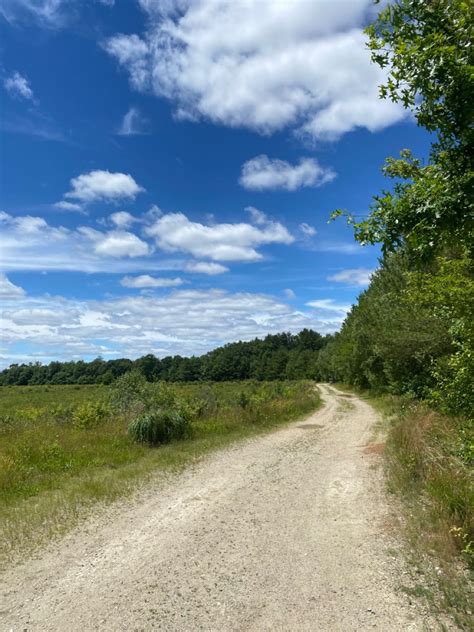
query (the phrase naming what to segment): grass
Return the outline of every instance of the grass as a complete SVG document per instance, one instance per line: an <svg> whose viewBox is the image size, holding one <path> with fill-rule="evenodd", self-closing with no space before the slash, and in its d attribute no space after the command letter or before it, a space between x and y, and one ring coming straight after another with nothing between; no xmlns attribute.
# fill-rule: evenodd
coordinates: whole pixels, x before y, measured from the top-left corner
<svg viewBox="0 0 474 632"><path fill-rule="evenodd" d="M381 413L387 442L385 452L388 490L399 500L402 513L400 523L408 545L406 551L412 567L418 575L417 582L423 577L421 595L428 600L431 608L439 613L450 615L462 630L474 630L473 620L474 520L474 487L473 483L474 431L472 421L444 416L431 410L421 402L391 395L374 395L368 392L359 393Z"/></svg>
<svg viewBox="0 0 474 632"><path fill-rule="evenodd" d="M173 393L195 411L190 438L154 448L133 442L127 432L129 416L108 408L109 388L100 386L0 387L0 543L0 563L15 560L77 524L92 509L129 494L152 476L178 470L209 452L237 440L270 430L280 424L307 414L318 407L321 399L310 382L278 382L258 384L250 383L189 384L173 387Z"/></svg>

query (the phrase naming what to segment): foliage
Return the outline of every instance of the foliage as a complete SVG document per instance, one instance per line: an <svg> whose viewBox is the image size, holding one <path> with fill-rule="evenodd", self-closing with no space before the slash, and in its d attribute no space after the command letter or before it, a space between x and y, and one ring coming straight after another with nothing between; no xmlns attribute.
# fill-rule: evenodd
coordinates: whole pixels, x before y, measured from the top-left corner
<svg viewBox="0 0 474 632"><path fill-rule="evenodd" d="M86 402L78 406L73 413L72 418L75 425L79 428L85 429L94 427L100 424L110 416L110 408L106 403L98 401L100 402Z"/></svg>
<svg viewBox="0 0 474 632"><path fill-rule="evenodd" d="M179 411L162 409L153 412L145 413L136 418L129 424L128 431L133 440L140 443L146 443L153 446L161 444L168 443L173 440L185 439L189 436L191 429L190 420Z"/></svg>
<svg viewBox="0 0 474 632"><path fill-rule="evenodd" d="M382 9L377 18L367 29L372 60L388 73L386 83L380 87L381 98L390 99L411 110L420 126L435 134L430 163L425 166L407 150L402 151L400 159L389 158L384 168L384 174L396 181L393 191L384 191L375 198L368 218L357 223L349 214L349 222L354 225L356 238L363 243L381 243L385 253L398 249L403 244L416 260L426 260L455 244L471 249L474 242L473 207L473 171L472 167L474 130L474 63L472 41L472 3L461 0L437 0L433 3L416 0L398 0ZM337 210L335 216L346 213Z"/></svg>

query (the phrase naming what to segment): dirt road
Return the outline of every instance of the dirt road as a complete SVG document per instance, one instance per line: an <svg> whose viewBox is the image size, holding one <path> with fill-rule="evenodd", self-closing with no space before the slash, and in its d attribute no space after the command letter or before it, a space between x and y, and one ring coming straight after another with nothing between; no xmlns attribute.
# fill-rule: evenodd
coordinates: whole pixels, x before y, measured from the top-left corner
<svg viewBox="0 0 474 632"><path fill-rule="evenodd" d="M368 448L377 414L365 403L354 397L344 396L328 386L321 386L325 407L303 422L296 423L265 436L249 440L215 454L167 482L156 483L132 501L119 503L99 518L93 518L50 550L2 575L0 588L2 630L71 632L139 630L286 631L400 631L436 629L400 589L407 577L400 557L393 554L394 541L389 529L378 450Z"/></svg>

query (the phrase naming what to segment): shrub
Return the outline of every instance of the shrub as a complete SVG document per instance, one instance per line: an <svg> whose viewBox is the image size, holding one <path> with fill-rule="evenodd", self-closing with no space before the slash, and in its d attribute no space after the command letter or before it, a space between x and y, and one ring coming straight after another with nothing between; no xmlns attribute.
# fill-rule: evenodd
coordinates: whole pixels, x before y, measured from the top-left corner
<svg viewBox="0 0 474 632"><path fill-rule="evenodd" d="M73 414L73 422L75 426L85 429L97 426L105 420L110 415L110 410L106 403L100 402L85 402L76 408Z"/></svg>
<svg viewBox="0 0 474 632"><path fill-rule="evenodd" d="M185 439L190 434L191 426L189 419L186 415L174 410L160 410L155 412L145 413L141 415L131 422L128 428L129 435L137 442L152 445L167 443L173 440Z"/></svg>
<svg viewBox="0 0 474 632"><path fill-rule="evenodd" d="M138 414L146 410L149 387L142 373L136 370L126 373L118 378L112 385L109 392L109 400L113 409L122 414Z"/></svg>

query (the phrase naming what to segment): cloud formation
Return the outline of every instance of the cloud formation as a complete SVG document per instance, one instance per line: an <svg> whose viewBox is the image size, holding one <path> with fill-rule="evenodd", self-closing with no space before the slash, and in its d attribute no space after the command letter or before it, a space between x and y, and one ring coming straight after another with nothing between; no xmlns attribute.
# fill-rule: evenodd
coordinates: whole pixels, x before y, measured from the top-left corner
<svg viewBox="0 0 474 632"><path fill-rule="evenodd" d="M299 224L299 228L305 237L310 238L316 235L317 233L316 229L311 225L307 223L304 222Z"/></svg>
<svg viewBox="0 0 474 632"><path fill-rule="evenodd" d="M341 322L345 316L351 308L351 305L338 303L334 299L330 298L331 299L320 299L311 301L306 303L306 305L315 309L318 313L327 314L332 316L332 318L339 318Z"/></svg>
<svg viewBox="0 0 474 632"><path fill-rule="evenodd" d="M205 274L212 276L222 274L229 271L229 268L220 264L212 262L196 261L189 261L185 266L185 271L191 273Z"/></svg>
<svg viewBox="0 0 474 632"><path fill-rule="evenodd" d="M3 0L0 4L0 13L7 21L12 23L19 22L35 22L44 27L55 29L64 26L68 21L74 11L74 4L67 0Z"/></svg>
<svg viewBox="0 0 474 632"><path fill-rule="evenodd" d="M177 277L173 279L169 278L159 278L148 275L141 275L134 277L126 276L120 280L121 285L128 288L142 289L149 288L161 288L176 287L181 285L185 282L181 278Z"/></svg>
<svg viewBox="0 0 474 632"><path fill-rule="evenodd" d="M5 365L15 359L21 361L61 359L76 359L101 355L106 358L117 357L137 357L151 352L161 356L172 354L190 355L203 353L219 345L238 340L248 340L283 331L297 332L306 327L315 329L323 333L336 330L340 324L340 314L324 314L320 317L312 310L297 310L283 302L262 293L238 292L234 293L221 290L183 290L179 289L161 296L137 295L101 300L81 300L67 299L59 296L17 297L4 301L3 322L3 341L8 353L0 357ZM27 357L15 357L13 346L20 341L29 348Z"/></svg>
<svg viewBox="0 0 474 632"><path fill-rule="evenodd" d="M367 286L374 271L373 269L361 268L354 269L347 269L327 277L327 280L346 284L350 286L358 286L362 287Z"/></svg>
<svg viewBox="0 0 474 632"><path fill-rule="evenodd" d="M114 201L124 199L134 199L140 193L144 191L143 187L137 184L131 175L118 172L113 173L105 170L95 170L71 179L71 190L65 194L65 197L79 200L84 203L99 201Z"/></svg>
<svg viewBox="0 0 474 632"><path fill-rule="evenodd" d="M9 280L5 274L0 273L0 296L2 299L11 298L17 298L25 296L25 291L20 287L15 285Z"/></svg>
<svg viewBox="0 0 474 632"><path fill-rule="evenodd" d="M157 261L145 256L151 252L150 245L132 233L118 230L106 231L99 231L87 226L80 226L76 229L69 229L62 226L51 226L42 217L25 216L13 217L3 211L0 215L0 262L3 270L56 270L92 272L130 272L154 269L176 269L184 264L164 259Z"/></svg>
<svg viewBox="0 0 474 632"><path fill-rule="evenodd" d="M145 230L146 234L154 238L158 247L166 252L182 252L190 254L198 258L206 258L216 261L256 261L263 258L262 254L258 252L257 248L262 245L274 243L289 244L295 240L283 225L278 222L267 220L264 225L260 226L244 223L227 223L208 225L191 221L182 213L170 213L162 216L151 226Z"/></svg>
<svg viewBox="0 0 474 632"><path fill-rule="evenodd" d="M230 269L220 261L239 262L252 262L264 259L259 247L269 244L290 244L295 241L283 224L271 220L259 211L258 224L245 223L205 224L194 222L182 213L159 214L155 212L137 217L122 210L98 221L102 226L113 225L112 229L98 229L88 225L79 225L76 229L50 225L43 217L27 216L13 216L0 211L0 260L4 270L68 270L88 272L114 272L123 273L164 270L184 270L191 273L213 275L222 274ZM163 253L186 254L187 258L164 258ZM136 234L130 230L133 223L140 225L140 233ZM189 261L189 254L198 259Z"/></svg>
<svg viewBox="0 0 474 632"><path fill-rule="evenodd" d="M243 163L239 182L244 189L257 191L270 190L279 190L294 191L303 187L317 187L331 181L337 176L332 169L321 167L315 159L309 158L302 158L297 164L293 165L289 162L277 159L270 159L267 155L263 154Z"/></svg>
<svg viewBox="0 0 474 632"><path fill-rule="evenodd" d="M27 78L22 75L18 72L14 72L13 75L5 79L4 84L6 90L11 96L29 101L34 101L35 99L33 91L31 87Z"/></svg>
<svg viewBox="0 0 474 632"><path fill-rule="evenodd" d="M127 257L133 258L146 256L149 252L149 245L135 234L122 230L114 230L104 233L88 227L82 227L78 229L80 233L90 240L93 244L94 252L98 255L120 258Z"/></svg>
<svg viewBox="0 0 474 632"><path fill-rule="evenodd" d="M113 224L119 228L127 228L139 220L136 217L129 213L125 211L119 211L109 215L109 219Z"/></svg>
<svg viewBox="0 0 474 632"><path fill-rule="evenodd" d="M131 107L125 115L117 132L121 136L143 135L148 133L148 121L142 115L140 111L137 107Z"/></svg>
<svg viewBox="0 0 474 632"><path fill-rule="evenodd" d="M60 209L60 210L78 212L83 212L83 207L79 204L70 202L64 200L57 202L56 202L53 207Z"/></svg>
<svg viewBox="0 0 474 632"><path fill-rule="evenodd" d="M378 87L384 80L386 73L370 62L362 28L373 8L371 0L320 0L316 2L277 2L270 0L255 2L230 2L223 0L152 2L142 0L140 4L147 17L147 30L142 34L117 34L106 41L103 46L127 72L133 88L168 99L174 103L176 116L192 120L204 118L223 125L248 128L266 134L290 127L313 139L335 139L359 127L375 131L397 122L406 116L401 106L378 98Z"/></svg>

